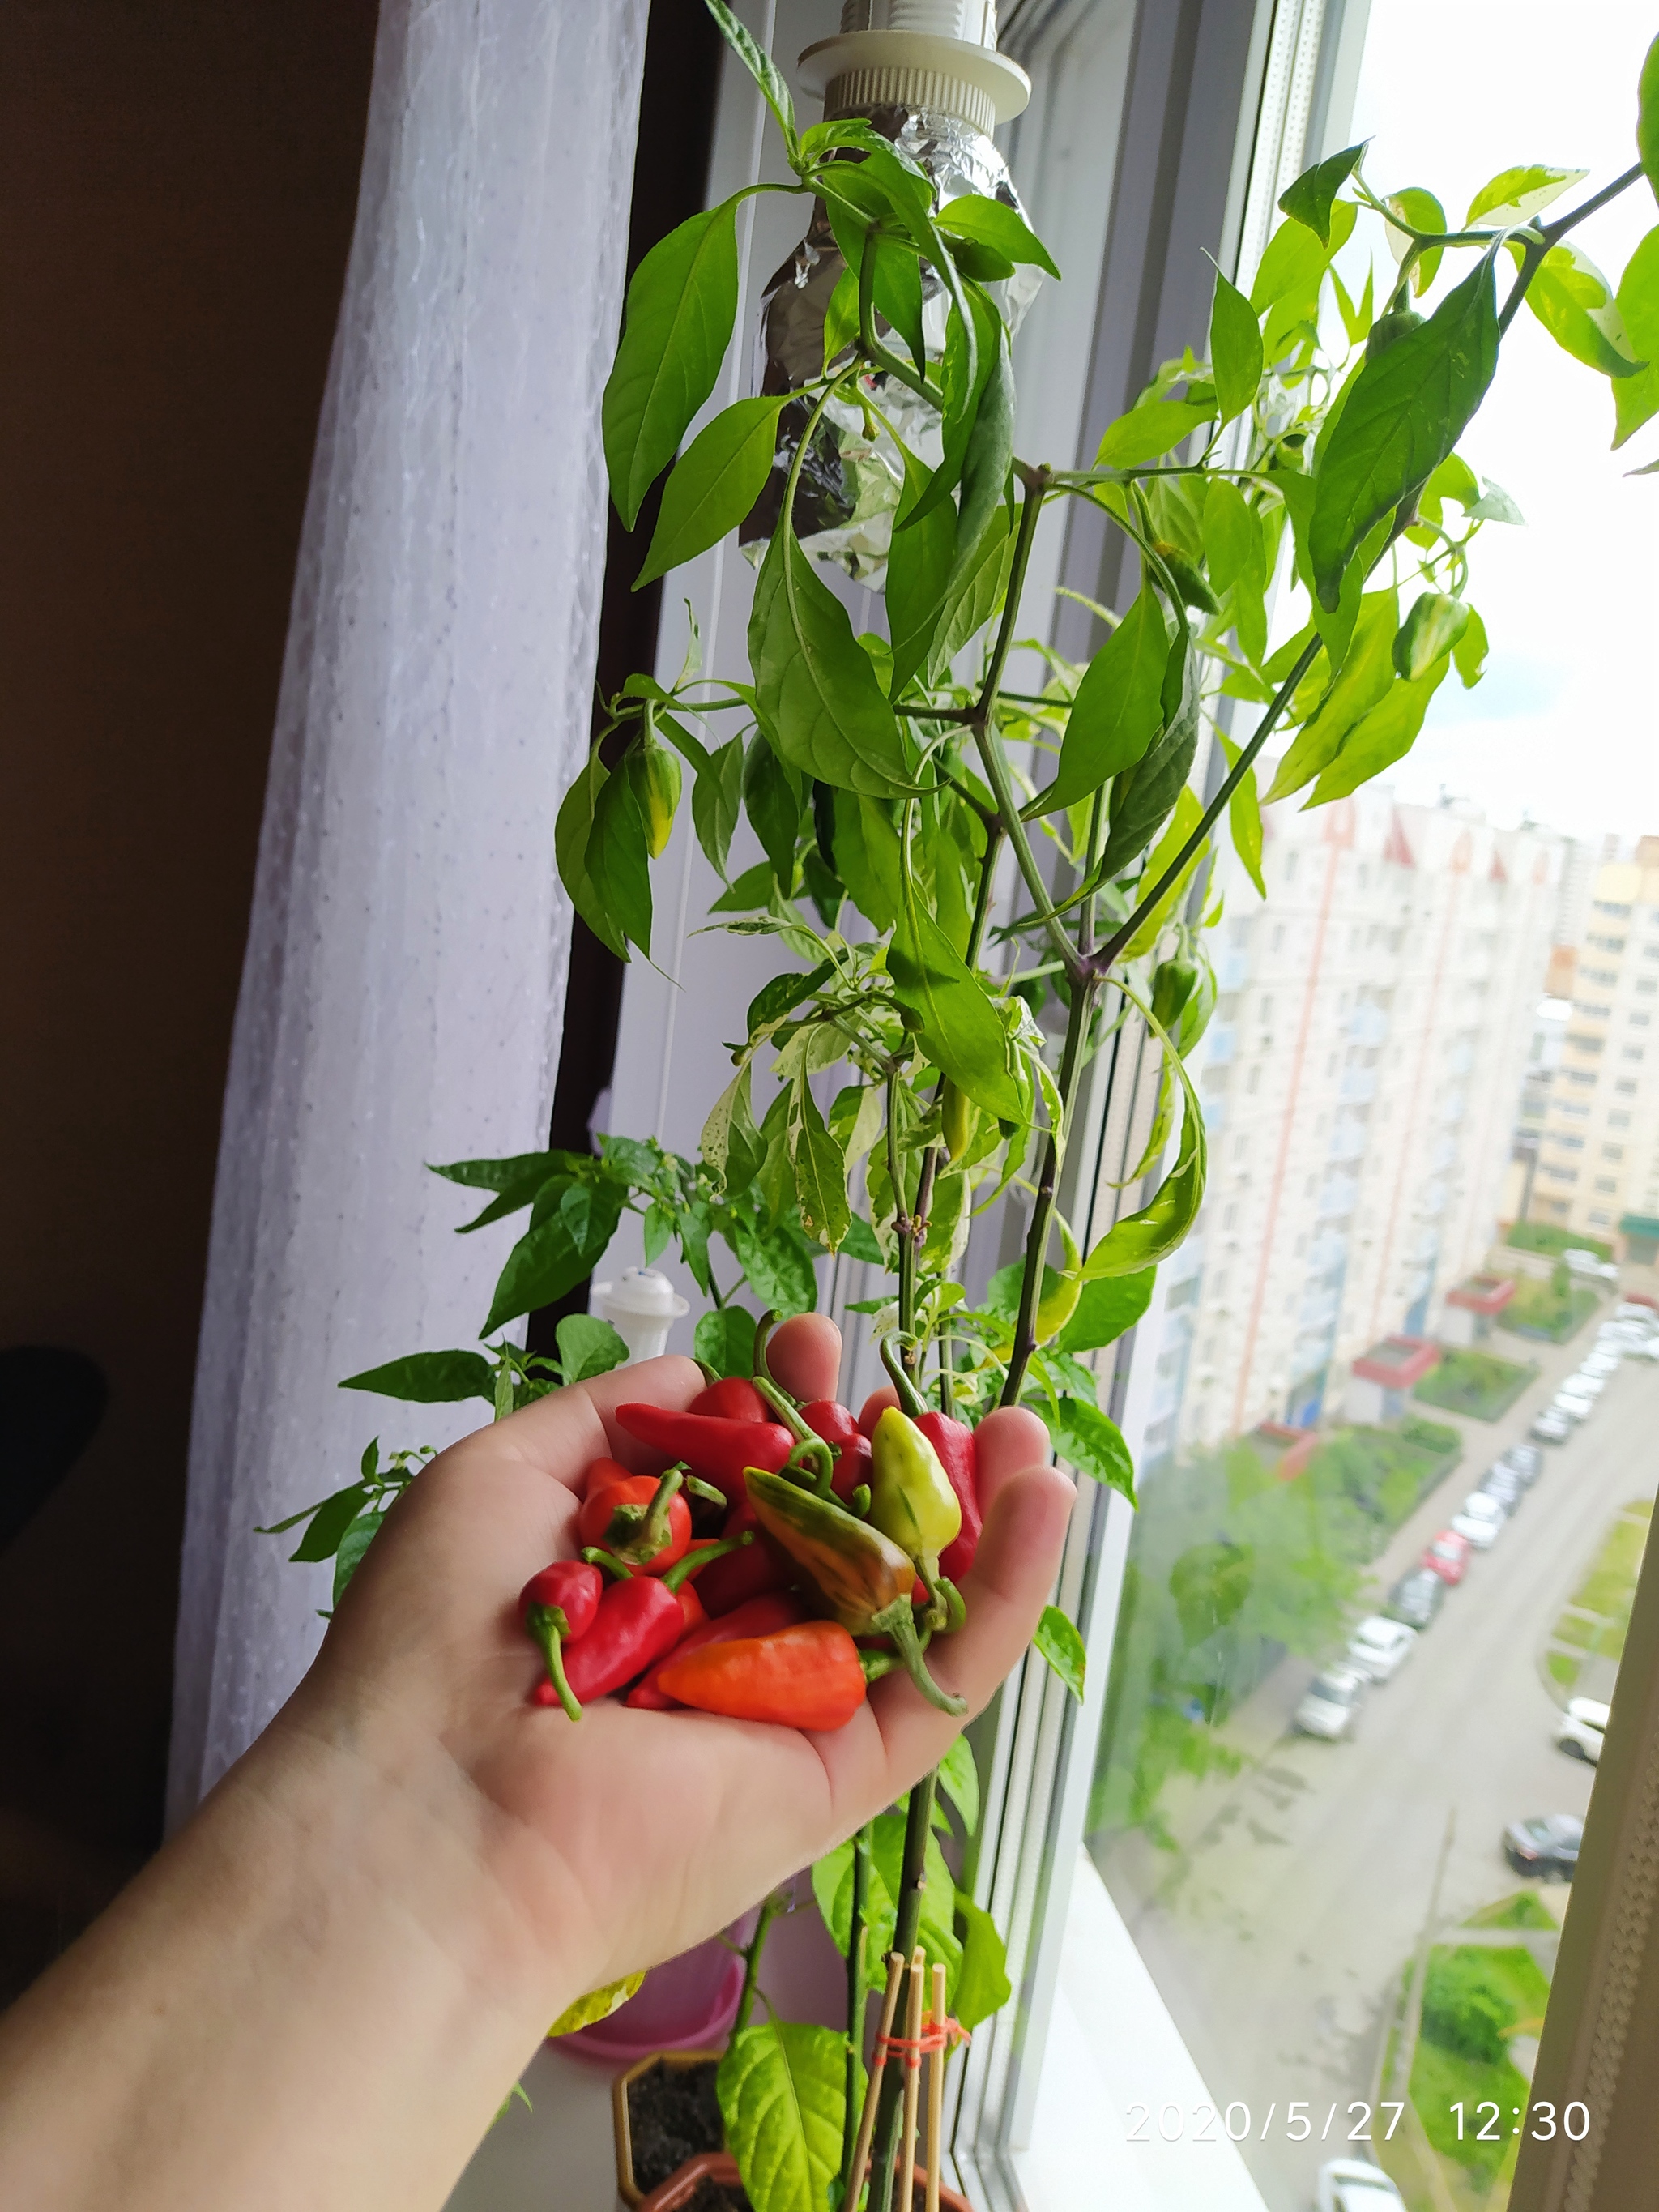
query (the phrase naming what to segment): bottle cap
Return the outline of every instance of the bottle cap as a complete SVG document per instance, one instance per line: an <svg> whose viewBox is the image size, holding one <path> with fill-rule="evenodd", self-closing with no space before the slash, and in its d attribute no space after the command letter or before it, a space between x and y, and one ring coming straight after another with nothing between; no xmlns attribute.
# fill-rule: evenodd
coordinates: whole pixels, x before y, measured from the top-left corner
<svg viewBox="0 0 1659 2212"><path fill-rule="evenodd" d="M1023 69L997 52L995 0L844 0L841 34L811 46L799 58L802 88L823 95L826 118L888 105L949 113L985 133L1022 112L1030 100L1030 82Z"/></svg>
<svg viewBox="0 0 1659 2212"><path fill-rule="evenodd" d="M653 1268L628 1268L615 1283L594 1284L590 1293L590 1306L594 1314L612 1325L629 1346L629 1364L659 1356L665 1351L671 1324L690 1310L688 1301L675 1292L668 1279Z"/></svg>

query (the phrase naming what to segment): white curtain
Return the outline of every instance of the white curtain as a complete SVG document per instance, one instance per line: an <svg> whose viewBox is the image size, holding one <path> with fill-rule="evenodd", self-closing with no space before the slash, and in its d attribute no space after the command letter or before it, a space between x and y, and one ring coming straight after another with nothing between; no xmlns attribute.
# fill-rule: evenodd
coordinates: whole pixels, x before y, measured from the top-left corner
<svg viewBox="0 0 1659 2212"><path fill-rule="evenodd" d="M319 1643L328 1571L287 1564L288 1542L254 1533L351 1479L364 1442L441 1445L477 1422L483 1408L403 1407L337 1389L338 1378L409 1351L474 1341L511 1229L456 1239L471 1195L426 1173L423 1163L532 1149L546 1141L570 922L552 859L556 806L586 743L605 545L598 402L618 321L647 0L386 0L379 29L360 198L300 550L221 1142L192 1425L169 1792L175 1824L267 1722Z"/></svg>

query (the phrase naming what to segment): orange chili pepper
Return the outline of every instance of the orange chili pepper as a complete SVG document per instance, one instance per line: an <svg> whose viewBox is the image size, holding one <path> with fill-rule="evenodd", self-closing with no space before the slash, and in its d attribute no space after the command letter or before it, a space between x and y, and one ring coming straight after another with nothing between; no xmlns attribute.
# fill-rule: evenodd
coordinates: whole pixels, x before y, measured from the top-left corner
<svg viewBox="0 0 1659 2212"><path fill-rule="evenodd" d="M844 1726L866 1699L866 1684L860 1654L850 1633L836 1622L817 1620L769 1635L706 1644L682 1657L673 1656L658 1670L655 1680L662 1692L683 1704L708 1712L817 1731L833 1731Z"/></svg>

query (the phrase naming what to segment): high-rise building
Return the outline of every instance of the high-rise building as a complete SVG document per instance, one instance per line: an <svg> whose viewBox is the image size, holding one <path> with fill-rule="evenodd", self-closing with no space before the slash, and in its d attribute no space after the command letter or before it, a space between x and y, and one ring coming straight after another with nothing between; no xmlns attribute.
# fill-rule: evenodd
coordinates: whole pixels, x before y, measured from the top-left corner
<svg viewBox="0 0 1659 2212"><path fill-rule="evenodd" d="M1659 838L1642 837L1628 859L1608 858L1593 872L1577 953L1571 1011L1546 1109L1528 1217L1619 1246L1627 1258L1650 1262L1659 1242L1659 1093L1652 1064L1659 1059Z"/></svg>
<svg viewBox="0 0 1659 2212"><path fill-rule="evenodd" d="M1309 814L1279 808L1268 816L1262 902L1231 855L1222 863L1217 1012L1194 1064L1212 1139L1209 1190L1195 1235L1164 1269L1148 1326L1158 1332L1143 1460L1212 1446L1267 1420L1306 1426L1338 1402L1352 1362L1384 1335L1432 1334L1446 1293L1482 1263L1498 1220L1523 1079L1558 915L1563 840L1538 830L1498 830L1464 811L1397 805L1386 791L1368 791Z"/></svg>

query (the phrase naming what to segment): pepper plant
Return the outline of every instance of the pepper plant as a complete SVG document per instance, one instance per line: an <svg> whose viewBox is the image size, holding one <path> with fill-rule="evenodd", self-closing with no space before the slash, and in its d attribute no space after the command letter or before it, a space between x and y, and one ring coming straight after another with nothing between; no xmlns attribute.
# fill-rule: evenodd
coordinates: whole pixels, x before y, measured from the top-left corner
<svg viewBox="0 0 1659 2212"><path fill-rule="evenodd" d="M633 1139L438 1169L489 1199L465 1234L527 1210L475 1351L416 1353L347 1386L424 1401L477 1395L499 1413L624 1356L614 1331L583 1316L560 1324L558 1361L526 1358L502 1331L584 1280L630 1212L649 1263L672 1243L708 1301L695 1349L714 1373L749 1373L757 1314L811 1309L817 1261L842 1251L888 1271L890 1291L868 1304L902 1402L975 1419L994 1404L1034 1406L1069 1465L1133 1497L1130 1460L1088 1364L1146 1310L1155 1269L1192 1228L1205 1192L1205 1126L1186 1065L1214 1003L1206 867L1224 837L1261 892L1261 799L1324 806L1382 774L1409 750L1443 682L1478 683L1488 647L1467 585L1481 529L1521 517L1457 451L1522 307L1612 390L1617 445L1659 410L1659 228L1646 236L1615 289L1577 245L1577 228L1620 192L1659 182L1659 43L1644 69L1635 167L1583 197L1584 172L1527 163L1494 176L1455 225L1427 188L1374 185L1367 147L1350 146L1296 180L1247 294L1218 272L1203 346L1164 365L1083 468L1024 446L1001 289L1020 264L1059 272L1014 205L971 196L939 205L927 174L866 120L799 127L782 76L720 0L708 3L771 108L794 181L749 187L823 204L842 259L819 371L797 390L738 399L681 445L714 387L735 333L739 192L655 245L634 275L603 418L612 498L626 525L669 470L641 580L667 574L736 532L781 468L783 495L757 574L745 672L703 676L696 647L672 685L641 672L625 682L558 817L557 866L575 908L620 957L653 946L652 879L690 780L691 829L721 884L711 924L776 940L781 968L756 997L695 1162ZM949 1873L933 1777L813 1870L817 1901L849 1965L847 2032L750 2024L758 1941L722 2085L729 2130L757 2212L818 2212L846 2186L872 1964L889 1948L945 1961L958 2017L983 2018L1009 1994L997 1933ZM886 635L860 635L796 531L796 498L830 408L857 410L897 490L885 576ZM1162 1057L1152 1124L1131 1179L1152 1194L1087 1246L1060 1205L1083 1073L1105 1037L1139 1023ZM1073 501L1097 507L1125 542L1133 588L1099 618L1100 649L1073 664L1025 632L1047 627L1023 595L1044 509ZM370 1452L360 1480L314 1509L297 1558L338 1557L340 1585L414 1462ZM973 1309L957 1275L972 1221L999 1199L1020 1209L1024 1253ZM899 2106L884 2095L870 2184L872 2212L890 2212ZM1085 1658L1076 1629L1051 1607L1038 1645L1079 1695ZM978 1813L972 1758L960 1741L937 1778L967 1830ZM902 386L938 425L924 452L905 446L882 402ZM761 857L734 872L733 845L745 819ZM922 301L943 294L943 342L930 342ZM1283 749L1265 795L1256 769L1270 742Z"/></svg>

